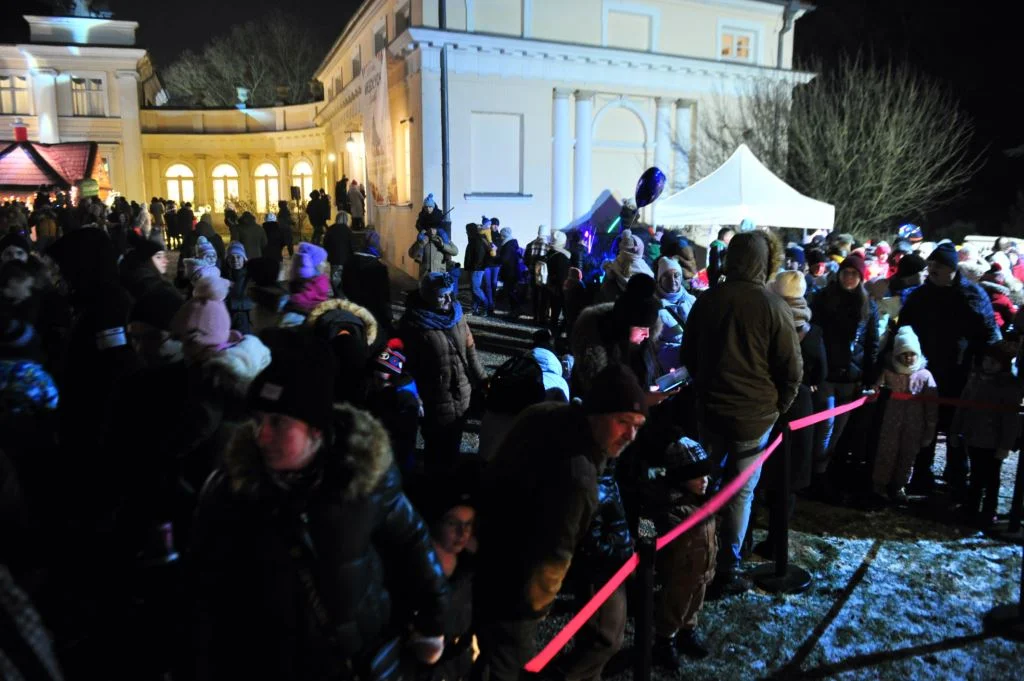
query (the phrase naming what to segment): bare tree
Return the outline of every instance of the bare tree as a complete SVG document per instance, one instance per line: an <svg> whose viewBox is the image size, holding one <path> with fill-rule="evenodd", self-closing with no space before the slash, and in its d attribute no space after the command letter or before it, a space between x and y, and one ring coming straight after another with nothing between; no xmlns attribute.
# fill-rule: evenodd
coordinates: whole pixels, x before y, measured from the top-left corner
<svg viewBox="0 0 1024 681"><path fill-rule="evenodd" d="M228 34L216 38L199 54L187 50L164 71L163 81L169 92L172 103L216 107L232 107L238 102L238 88L244 88L248 93L247 105L258 107L308 102L320 95L312 85L313 73L319 62L320 47L305 29L301 20L277 11L264 18L233 26Z"/></svg>
<svg viewBox="0 0 1024 681"><path fill-rule="evenodd" d="M700 175L711 171L744 141L767 167L804 194L836 205L836 229L862 236L892 231L894 224L916 219L959 196L982 162L971 151L972 124L945 88L903 65L876 66L858 57L845 59L809 83L790 90L792 84L776 80L756 80L738 99L719 97L703 115L696 167Z"/></svg>

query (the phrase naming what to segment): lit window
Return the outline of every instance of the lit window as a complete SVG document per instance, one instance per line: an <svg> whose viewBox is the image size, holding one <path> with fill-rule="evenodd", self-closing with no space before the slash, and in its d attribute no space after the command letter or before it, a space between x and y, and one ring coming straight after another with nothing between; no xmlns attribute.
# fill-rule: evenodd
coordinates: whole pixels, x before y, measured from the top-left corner
<svg viewBox="0 0 1024 681"><path fill-rule="evenodd" d="M395 35L399 36L407 29L411 26L411 7L408 2L396 10L395 15Z"/></svg>
<svg viewBox="0 0 1024 681"><path fill-rule="evenodd" d="M213 179L213 194L214 202L213 211L219 213L223 213L228 200L238 198L239 190L238 172L234 167L229 164L220 164L214 168L211 174Z"/></svg>
<svg viewBox="0 0 1024 681"><path fill-rule="evenodd" d="M0 74L0 114L29 114L29 97L27 77L11 74Z"/></svg>
<svg viewBox="0 0 1024 681"><path fill-rule="evenodd" d="M277 167L270 163L263 163L256 168L254 173L256 205L259 212L266 213L277 210L279 198L279 183Z"/></svg>
<svg viewBox="0 0 1024 681"><path fill-rule="evenodd" d="M374 55L379 54L382 50L386 49L388 44L387 26L386 17L374 31Z"/></svg>
<svg viewBox="0 0 1024 681"><path fill-rule="evenodd" d="M73 116L106 116L104 99L105 95L102 78L71 77L71 84L73 107Z"/></svg>
<svg viewBox="0 0 1024 681"><path fill-rule="evenodd" d="M170 166L165 173L165 177L167 189L167 198L179 205L185 202L190 202L194 201L194 175L191 169L184 165L179 163Z"/></svg>
<svg viewBox="0 0 1024 681"><path fill-rule="evenodd" d="M292 179L292 186L298 186L300 190L301 201L306 201L313 189L313 170L311 164L305 161L300 161L293 166L291 175Z"/></svg>
<svg viewBox="0 0 1024 681"><path fill-rule="evenodd" d="M351 61L352 79L358 78L361 74L361 49L357 47L352 54Z"/></svg>
<svg viewBox="0 0 1024 681"><path fill-rule="evenodd" d="M754 32L730 28L722 28L720 40L720 58L726 60L753 63L755 62L755 36Z"/></svg>

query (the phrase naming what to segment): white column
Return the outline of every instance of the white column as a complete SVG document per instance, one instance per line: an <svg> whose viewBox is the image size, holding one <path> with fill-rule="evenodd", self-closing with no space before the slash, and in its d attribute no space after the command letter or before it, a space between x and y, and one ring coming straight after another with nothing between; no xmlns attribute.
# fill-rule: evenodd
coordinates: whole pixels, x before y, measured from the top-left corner
<svg viewBox="0 0 1024 681"><path fill-rule="evenodd" d="M574 162L574 191L573 218L578 218L588 213L592 206L594 199L592 195L592 129L594 93L590 91L576 91L575 118L576 140Z"/></svg>
<svg viewBox="0 0 1024 681"><path fill-rule="evenodd" d="M570 161L572 142L570 135L570 90L557 88L554 92L553 115L552 164L552 196L551 229L560 229L568 225L572 220L570 197Z"/></svg>
<svg viewBox="0 0 1024 681"><path fill-rule="evenodd" d="M117 77L118 99L121 121L121 140L126 180L122 191L129 199L144 200L144 176L141 137L141 126L139 116L139 106L138 73L134 70L120 70L115 73Z"/></svg>
<svg viewBox="0 0 1024 681"><path fill-rule="evenodd" d="M251 172L250 159L250 154L239 154L239 194L238 198L241 200L252 200L253 196L253 180Z"/></svg>
<svg viewBox="0 0 1024 681"><path fill-rule="evenodd" d="M688 186L690 179L692 160L691 156L692 146L692 103L685 100L677 100L676 114L674 180L673 188L677 191Z"/></svg>
<svg viewBox="0 0 1024 681"><path fill-rule="evenodd" d="M655 138L654 165L660 169L668 176L670 172L669 166L672 156L672 129L671 110L675 103L673 99L663 98L656 98ZM656 225L656 217L657 207L655 202L650 209L650 217L651 223Z"/></svg>
<svg viewBox="0 0 1024 681"><path fill-rule="evenodd" d="M286 201L290 200L290 167L288 164L289 158L284 154L280 154L278 159L279 183L279 199ZM270 208L276 213L276 205Z"/></svg>
<svg viewBox="0 0 1024 681"><path fill-rule="evenodd" d="M212 209L213 199L213 193L212 180L207 167L205 154L196 154L196 162L197 176L194 183L194 206L210 204Z"/></svg>
<svg viewBox="0 0 1024 681"><path fill-rule="evenodd" d="M324 176L325 176L321 151L317 150L312 153L314 166L313 177L313 189L317 190L324 187Z"/></svg>
<svg viewBox="0 0 1024 681"><path fill-rule="evenodd" d="M60 143L57 98L56 70L49 68L42 68L33 71L32 77L35 107L37 112L39 143Z"/></svg>
<svg viewBox="0 0 1024 681"><path fill-rule="evenodd" d="M153 196L157 197L166 196L166 188L162 181L163 179L160 172L160 156L157 154L149 154L150 164L150 169L149 188L147 199Z"/></svg>

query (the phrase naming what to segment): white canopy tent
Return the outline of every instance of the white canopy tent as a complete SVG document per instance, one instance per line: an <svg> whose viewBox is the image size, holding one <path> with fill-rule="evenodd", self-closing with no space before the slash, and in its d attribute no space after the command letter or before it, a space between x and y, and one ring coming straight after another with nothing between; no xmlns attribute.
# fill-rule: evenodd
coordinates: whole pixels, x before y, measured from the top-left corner
<svg viewBox="0 0 1024 681"><path fill-rule="evenodd" d="M802 195L776 176L759 161L745 144L741 144L729 159L712 173L686 189L655 203L655 218L658 225L738 225L745 219L751 220L755 225L782 228L798 228L808 230L833 229L836 210L833 205Z"/></svg>

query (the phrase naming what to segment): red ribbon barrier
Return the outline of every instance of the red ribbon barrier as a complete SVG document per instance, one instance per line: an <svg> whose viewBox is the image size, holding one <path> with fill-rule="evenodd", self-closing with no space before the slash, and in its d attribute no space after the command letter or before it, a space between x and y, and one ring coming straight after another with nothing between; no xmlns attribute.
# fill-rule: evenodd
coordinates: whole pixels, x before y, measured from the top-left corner
<svg viewBox="0 0 1024 681"><path fill-rule="evenodd" d="M791 421L789 425L790 430L794 431L802 429L816 424L838 415L857 409L874 396L866 395L851 402L835 408L813 414L809 416Z"/></svg>
<svg viewBox="0 0 1024 681"><path fill-rule="evenodd" d="M894 392L890 395L890 399L901 401L916 401L951 406L961 407L969 409L1014 413L1020 413L1020 405L1006 405L954 398L949 398L901 393Z"/></svg>

